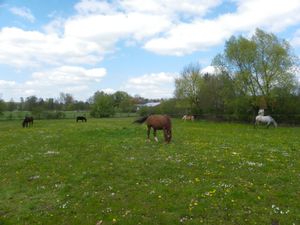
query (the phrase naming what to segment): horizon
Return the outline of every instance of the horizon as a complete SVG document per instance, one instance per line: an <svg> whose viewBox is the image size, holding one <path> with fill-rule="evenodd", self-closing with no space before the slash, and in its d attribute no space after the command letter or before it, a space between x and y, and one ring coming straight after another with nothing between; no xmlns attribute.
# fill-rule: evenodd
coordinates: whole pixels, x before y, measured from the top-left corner
<svg viewBox="0 0 300 225"><path fill-rule="evenodd" d="M173 0L148 0L139 5L139 0L78 0L45 2L33 0L13 0L9 1L0 1L0 99L7 101L13 100L17 102L23 97L35 96L39 98L58 98L61 92L71 94L77 101L86 101L97 91L103 91L109 94L122 90L132 96L138 95L144 98L153 99L163 99L172 98L175 87L174 80L186 66L192 63L198 63L204 71L210 70L210 63L214 56L223 52L225 43L232 35L249 37L259 28L289 42L297 56L300 57L300 2L296 0L277 1L263 0L187 0L183 1Z"/></svg>

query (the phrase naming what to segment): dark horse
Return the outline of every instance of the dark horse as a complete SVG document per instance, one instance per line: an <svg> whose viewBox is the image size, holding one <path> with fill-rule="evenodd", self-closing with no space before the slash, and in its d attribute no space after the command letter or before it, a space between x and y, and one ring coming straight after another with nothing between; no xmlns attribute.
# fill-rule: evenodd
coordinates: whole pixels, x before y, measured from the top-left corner
<svg viewBox="0 0 300 225"><path fill-rule="evenodd" d="M76 123L77 122L80 120L83 122L87 122L87 121L86 117L82 116L78 116L76 119Z"/></svg>
<svg viewBox="0 0 300 225"><path fill-rule="evenodd" d="M159 141L158 140L156 136L156 131L159 130L163 130L164 132L164 137L166 142L168 143L170 142L172 137L171 124L171 120L169 116L163 115L149 115L151 116L146 116L136 120L134 123L138 123L142 124L142 123L146 122L147 128L148 128L147 133L148 140L150 140L150 131L152 127L155 141Z"/></svg>
<svg viewBox="0 0 300 225"><path fill-rule="evenodd" d="M33 119L34 121L33 117L26 116L23 121L22 124L23 127L30 127L30 125L33 125Z"/></svg>

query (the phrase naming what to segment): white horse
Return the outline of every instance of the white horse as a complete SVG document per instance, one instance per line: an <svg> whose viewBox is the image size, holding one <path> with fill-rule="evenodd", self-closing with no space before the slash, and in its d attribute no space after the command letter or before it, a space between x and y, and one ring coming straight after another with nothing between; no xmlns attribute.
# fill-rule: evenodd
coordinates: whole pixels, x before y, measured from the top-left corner
<svg viewBox="0 0 300 225"><path fill-rule="evenodd" d="M277 124L275 120L270 116L267 116L259 115L257 116L256 117L255 126L261 123L267 123L267 127L269 127L271 123L275 126L273 127L277 127Z"/></svg>
<svg viewBox="0 0 300 225"><path fill-rule="evenodd" d="M192 115L184 115L182 118L182 120L186 121L187 120L195 121L194 120L194 116Z"/></svg>

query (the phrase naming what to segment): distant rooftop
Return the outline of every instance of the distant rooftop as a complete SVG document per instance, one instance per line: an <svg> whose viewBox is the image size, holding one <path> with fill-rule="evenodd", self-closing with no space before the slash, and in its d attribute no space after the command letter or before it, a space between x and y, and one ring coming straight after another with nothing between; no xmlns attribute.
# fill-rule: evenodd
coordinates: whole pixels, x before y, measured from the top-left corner
<svg viewBox="0 0 300 225"><path fill-rule="evenodd" d="M160 104L160 102L149 102L144 104L143 105L143 106L152 107L154 107Z"/></svg>

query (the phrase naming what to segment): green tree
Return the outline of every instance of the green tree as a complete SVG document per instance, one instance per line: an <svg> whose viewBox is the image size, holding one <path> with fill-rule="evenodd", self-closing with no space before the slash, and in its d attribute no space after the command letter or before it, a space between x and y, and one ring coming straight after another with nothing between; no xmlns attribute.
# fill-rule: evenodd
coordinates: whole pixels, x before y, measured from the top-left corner
<svg viewBox="0 0 300 225"><path fill-rule="evenodd" d="M200 98L199 98L201 94L201 85L203 82L201 71L199 64L191 64L186 67L185 67L181 73L181 77L176 79L175 82L175 95L177 99L182 100L187 100L190 106L189 112L190 111L195 113L199 113L201 110Z"/></svg>
<svg viewBox="0 0 300 225"><path fill-rule="evenodd" d="M17 109L17 103L15 103L13 99L10 99L9 103L8 101L7 104L7 110L11 112Z"/></svg>
<svg viewBox="0 0 300 225"><path fill-rule="evenodd" d="M59 99L62 104L63 102L64 106L64 110L73 110L74 108L74 102L75 102L74 98L71 94L67 93L65 93L61 92L60 95Z"/></svg>
<svg viewBox="0 0 300 225"><path fill-rule="evenodd" d="M1 99L0 100L0 115L4 114L3 113L4 110L5 112L6 106L5 102Z"/></svg>
<svg viewBox="0 0 300 225"><path fill-rule="evenodd" d="M274 100L274 94L273 90L277 88L284 88L290 92L294 90L295 84L294 68L296 68L297 60L293 53L289 44L287 41L277 38L274 34L265 32L259 29L258 28L250 40L241 36L237 37L233 36L226 43L224 53L216 56L213 62L214 66L218 67L220 71L226 71L226 73L234 79L236 91L241 95L248 95L252 97L251 103L253 107L258 107L260 101L257 99L262 97L267 107L272 109Z"/></svg>
<svg viewBox="0 0 300 225"><path fill-rule="evenodd" d="M33 110L37 105L38 98L35 96L29 96L31 97L27 97L25 101L25 110L32 111L33 111Z"/></svg>
<svg viewBox="0 0 300 225"><path fill-rule="evenodd" d="M113 96L105 93L101 91L101 92L98 91L93 95L92 100L91 112L91 116L96 117L108 117L114 115L114 101Z"/></svg>
<svg viewBox="0 0 300 225"><path fill-rule="evenodd" d="M127 93L123 91L116 91L112 96L114 101L114 105L117 110L123 112L129 112L133 110L134 102L132 97Z"/></svg>

